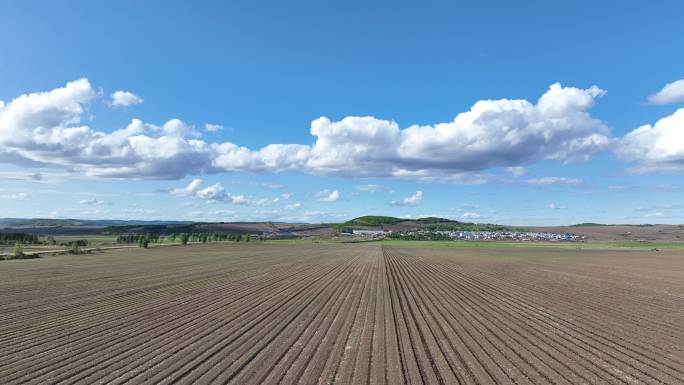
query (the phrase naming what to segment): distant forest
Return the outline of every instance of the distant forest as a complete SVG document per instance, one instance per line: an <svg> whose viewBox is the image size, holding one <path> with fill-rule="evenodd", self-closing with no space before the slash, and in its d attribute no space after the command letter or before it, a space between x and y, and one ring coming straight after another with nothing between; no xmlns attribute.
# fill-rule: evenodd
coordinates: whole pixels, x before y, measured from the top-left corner
<svg viewBox="0 0 684 385"><path fill-rule="evenodd" d="M41 243L38 236L34 234L18 233L0 233L0 244L5 245L12 245L16 243L27 244L37 244Z"/></svg>

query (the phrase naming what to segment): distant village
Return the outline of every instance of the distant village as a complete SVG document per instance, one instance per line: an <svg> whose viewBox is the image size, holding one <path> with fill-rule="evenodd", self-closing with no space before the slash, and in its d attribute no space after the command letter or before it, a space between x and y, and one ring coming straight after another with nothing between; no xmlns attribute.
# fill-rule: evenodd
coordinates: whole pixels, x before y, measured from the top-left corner
<svg viewBox="0 0 684 385"><path fill-rule="evenodd" d="M431 239L435 238L442 239L465 240L504 240L527 241L559 241L572 242L583 241L585 237L567 233L536 232L528 231L432 231L426 230L404 231L399 232L395 231L360 229L351 229L340 233L340 235L362 237L378 239L388 238L405 239Z"/></svg>

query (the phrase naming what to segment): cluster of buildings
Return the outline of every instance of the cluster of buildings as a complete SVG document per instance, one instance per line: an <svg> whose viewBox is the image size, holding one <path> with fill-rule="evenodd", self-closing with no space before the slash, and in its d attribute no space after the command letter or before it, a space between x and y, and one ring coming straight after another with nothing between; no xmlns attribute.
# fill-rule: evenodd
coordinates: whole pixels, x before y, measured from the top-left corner
<svg viewBox="0 0 684 385"><path fill-rule="evenodd" d="M565 241L572 242L584 240L584 237L573 234L565 233L538 232L528 231L439 231L417 230L415 231L407 231L398 233L402 236L411 237L423 237L427 238L435 234L453 239L472 240L504 240L527 241ZM390 235L392 231L359 229L354 229L350 232L342 233L344 235L349 235L373 238L383 238Z"/></svg>
<svg viewBox="0 0 684 385"><path fill-rule="evenodd" d="M351 232L346 234L359 236L374 237L383 237L391 232L387 231L381 230L371 230L357 229L353 229Z"/></svg>
<svg viewBox="0 0 684 385"><path fill-rule="evenodd" d="M436 232L447 235L451 238L456 239L489 240L507 240L530 241L579 241L583 239L583 237L577 235L566 233L536 232L520 231L440 231Z"/></svg>

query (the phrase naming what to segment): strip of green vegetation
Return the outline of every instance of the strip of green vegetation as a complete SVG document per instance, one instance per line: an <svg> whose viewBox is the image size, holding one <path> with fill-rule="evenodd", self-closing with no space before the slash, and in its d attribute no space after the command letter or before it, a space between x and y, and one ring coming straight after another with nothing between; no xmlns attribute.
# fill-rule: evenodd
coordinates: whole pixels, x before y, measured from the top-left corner
<svg viewBox="0 0 684 385"><path fill-rule="evenodd" d="M344 243L337 240L320 238L297 238L294 237L290 238L265 238L262 240L264 243L279 244L291 244L295 245L312 244L319 244L340 243Z"/></svg>
<svg viewBox="0 0 684 385"><path fill-rule="evenodd" d="M13 255L8 255L0 256L0 261L5 260L13 260L32 259L36 259L40 258L40 256L35 254L25 254L17 255L11 254Z"/></svg>
<svg viewBox="0 0 684 385"><path fill-rule="evenodd" d="M89 245L97 244L112 243L116 243L117 239L117 235L92 235L86 234L84 235L57 235L51 236L51 238L55 240L56 244L67 243L76 241L83 240L87 241ZM45 238L44 242L48 243L50 237L46 237Z"/></svg>
<svg viewBox="0 0 684 385"><path fill-rule="evenodd" d="M24 253L23 245L21 243L17 242L15 245L12 253L0 256L0 260L26 259L37 258L37 256L29 254Z"/></svg>
<svg viewBox="0 0 684 385"><path fill-rule="evenodd" d="M203 230L198 226L202 224L176 224L170 225L164 224L142 225L109 226L102 229L102 233L105 234L115 235L126 234L133 230L137 233L155 234L164 235L186 233L209 232L209 230Z"/></svg>

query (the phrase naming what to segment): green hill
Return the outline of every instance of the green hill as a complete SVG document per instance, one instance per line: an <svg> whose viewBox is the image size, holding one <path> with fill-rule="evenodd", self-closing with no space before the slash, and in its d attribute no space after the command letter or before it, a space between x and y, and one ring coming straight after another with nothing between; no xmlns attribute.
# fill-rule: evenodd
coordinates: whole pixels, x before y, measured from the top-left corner
<svg viewBox="0 0 684 385"><path fill-rule="evenodd" d="M362 216L340 224L344 226L379 226L385 224L391 224L400 222L404 220L399 218L386 216Z"/></svg>
<svg viewBox="0 0 684 385"><path fill-rule="evenodd" d="M424 217L426 218L421 218L414 220L417 222L425 224L432 224L451 223L461 223L461 222L453 220L437 217Z"/></svg>
<svg viewBox="0 0 684 385"><path fill-rule="evenodd" d="M445 231L468 230L482 230L495 231L508 229L508 227L494 224L482 224L465 222L437 217L429 217L414 219L409 219L384 216L363 216L341 223L332 225L333 230L341 231L361 227L377 227L402 223L402 228L408 230L412 228L415 230L421 229L431 231Z"/></svg>
<svg viewBox="0 0 684 385"><path fill-rule="evenodd" d="M425 226L436 225L458 225L460 222L443 218L434 217L430 217L415 219L410 219L385 216L361 216L342 223L334 224L332 228L339 230L356 227L376 227L404 222L411 222L415 224L417 229Z"/></svg>

